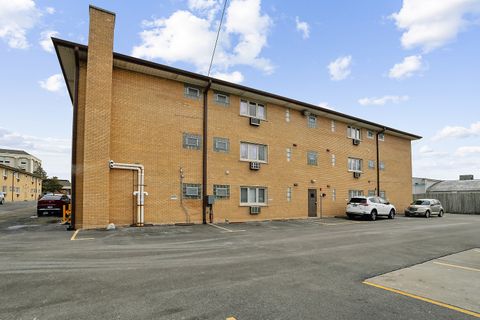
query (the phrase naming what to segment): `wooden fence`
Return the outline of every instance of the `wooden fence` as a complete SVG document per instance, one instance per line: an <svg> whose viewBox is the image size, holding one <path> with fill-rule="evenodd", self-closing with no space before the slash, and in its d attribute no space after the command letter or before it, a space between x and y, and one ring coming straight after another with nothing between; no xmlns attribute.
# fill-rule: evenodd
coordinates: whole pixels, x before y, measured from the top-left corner
<svg viewBox="0 0 480 320"><path fill-rule="evenodd" d="M413 200L420 199L438 199L442 204L445 210L445 212L450 213L476 214L480 214L480 192L429 192L425 194L417 194L413 195Z"/></svg>

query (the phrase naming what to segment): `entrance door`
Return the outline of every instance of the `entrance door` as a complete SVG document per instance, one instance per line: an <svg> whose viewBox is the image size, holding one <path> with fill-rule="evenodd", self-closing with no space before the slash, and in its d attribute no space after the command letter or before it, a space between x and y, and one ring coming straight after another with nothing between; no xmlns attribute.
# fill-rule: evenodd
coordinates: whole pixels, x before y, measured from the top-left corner
<svg viewBox="0 0 480 320"><path fill-rule="evenodd" d="M317 190L315 189L308 189L308 217L317 217Z"/></svg>

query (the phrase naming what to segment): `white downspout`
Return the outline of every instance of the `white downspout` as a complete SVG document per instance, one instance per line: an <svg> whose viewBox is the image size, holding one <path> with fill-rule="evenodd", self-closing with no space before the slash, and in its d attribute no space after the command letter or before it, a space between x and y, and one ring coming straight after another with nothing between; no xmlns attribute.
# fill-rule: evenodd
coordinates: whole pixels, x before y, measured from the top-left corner
<svg viewBox="0 0 480 320"><path fill-rule="evenodd" d="M145 196L149 194L144 191L144 165L139 164L116 163L112 160L110 160L109 165L111 169L115 169L132 170L137 171L137 190L132 193L136 196L137 202L137 217L135 225L138 226L144 226L144 204Z"/></svg>

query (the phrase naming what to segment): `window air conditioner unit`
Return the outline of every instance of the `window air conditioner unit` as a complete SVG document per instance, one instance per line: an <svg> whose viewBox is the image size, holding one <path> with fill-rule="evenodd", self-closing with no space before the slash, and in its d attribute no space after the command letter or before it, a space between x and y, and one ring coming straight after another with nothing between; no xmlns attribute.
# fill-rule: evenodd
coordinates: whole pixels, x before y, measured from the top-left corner
<svg viewBox="0 0 480 320"><path fill-rule="evenodd" d="M257 206L253 206L251 207L250 208L250 214L253 215L258 215L260 213L261 209L262 208Z"/></svg>
<svg viewBox="0 0 480 320"><path fill-rule="evenodd" d="M353 175L353 177L357 179L360 178L361 174L361 172L354 172Z"/></svg>
<svg viewBox="0 0 480 320"><path fill-rule="evenodd" d="M353 145L359 145L360 144L360 140L358 139L352 139Z"/></svg>
<svg viewBox="0 0 480 320"><path fill-rule="evenodd" d="M258 162L250 162L250 169L253 170L259 170L260 168L260 163Z"/></svg>
<svg viewBox="0 0 480 320"><path fill-rule="evenodd" d="M250 118L250 125L255 126L260 126L260 122L261 120L257 118Z"/></svg>

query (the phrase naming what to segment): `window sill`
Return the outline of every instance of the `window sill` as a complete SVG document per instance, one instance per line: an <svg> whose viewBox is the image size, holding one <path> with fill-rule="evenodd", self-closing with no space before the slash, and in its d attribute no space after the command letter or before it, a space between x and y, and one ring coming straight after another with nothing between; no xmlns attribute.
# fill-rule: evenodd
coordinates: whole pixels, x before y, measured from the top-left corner
<svg viewBox="0 0 480 320"><path fill-rule="evenodd" d="M258 119L265 122L268 122L268 120L261 118L251 116L247 115L244 115L240 114L241 117L251 118Z"/></svg>
<svg viewBox="0 0 480 320"><path fill-rule="evenodd" d="M256 162L264 164L268 164L268 162L259 160L254 160L240 159L241 162Z"/></svg>
<svg viewBox="0 0 480 320"><path fill-rule="evenodd" d="M242 203L238 206L243 207L268 207L268 204L252 203L250 204Z"/></svg>
<svg viewBox="0 0 480 320"><path fill-rule="evenodd" d="M353 170L348 170L348 172L359 173L363 174L363 171Z"/></svg>

